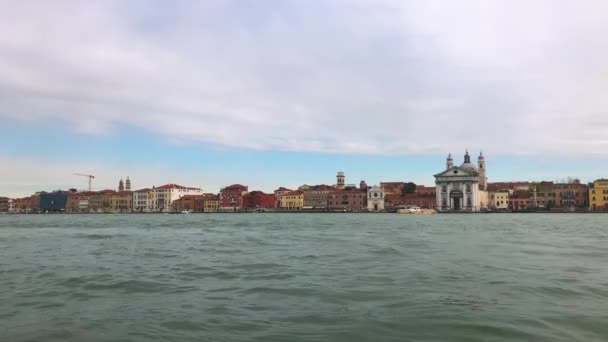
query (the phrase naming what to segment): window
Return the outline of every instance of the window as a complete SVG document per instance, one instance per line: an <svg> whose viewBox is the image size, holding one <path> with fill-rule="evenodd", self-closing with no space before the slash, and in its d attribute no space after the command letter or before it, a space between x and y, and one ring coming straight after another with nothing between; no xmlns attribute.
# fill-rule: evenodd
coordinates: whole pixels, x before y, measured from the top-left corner
<svg viewBox="0 0 608 342"><path fill-rule="evenodd" d="M444 185L442 187L442 192L447 192L447 187L448 186Z"/></svg>
<svg viewBox="0 0 608 342"><path fill-rule="evenodd" d="M466 185L466 190L467 192L471 192L471 186L468 182Z"/></svg>

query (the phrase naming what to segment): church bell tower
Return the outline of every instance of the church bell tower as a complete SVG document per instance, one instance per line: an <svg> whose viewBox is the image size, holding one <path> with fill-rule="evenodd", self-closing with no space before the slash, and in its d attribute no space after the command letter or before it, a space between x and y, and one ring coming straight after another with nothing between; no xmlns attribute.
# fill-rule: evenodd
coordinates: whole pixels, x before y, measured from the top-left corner
<svg viewBox="0 0 608 342"><path fill-rule="evenodd" d="M486 166L485 159L482 153L481 151L478 157L478 162L479 182L480 190L487 190Z"/></svg>
<svg viewBox="0 0 608 342"><path fill-rule="evenodd" d="M451 169L453 166L453 157L452 159L451 153L450 153L447 158L446 165L446 169Z"/></svg>
<svg viewBox="0 0 608 342"><path fill-rule="evenodd" d="M338 171L336 178L337 178L337 182L336 186L338 189L342 189L345 188L345 179L344 172L340 171L339 173Z"/></svg>

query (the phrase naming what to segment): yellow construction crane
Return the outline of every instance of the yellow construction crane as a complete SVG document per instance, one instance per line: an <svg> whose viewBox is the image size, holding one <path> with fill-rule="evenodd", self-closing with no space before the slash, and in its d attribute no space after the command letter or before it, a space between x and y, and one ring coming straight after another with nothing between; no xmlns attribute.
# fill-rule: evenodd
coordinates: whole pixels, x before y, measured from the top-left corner
<svg viewBox="0 0 608 342"><path fill-rule="evenodd" d="M78 173L74 173L74 175L86 177L88 177L88 191L90 192L92 189L92 179L96 178L95 177L94 175L84 174Z"/></svg>

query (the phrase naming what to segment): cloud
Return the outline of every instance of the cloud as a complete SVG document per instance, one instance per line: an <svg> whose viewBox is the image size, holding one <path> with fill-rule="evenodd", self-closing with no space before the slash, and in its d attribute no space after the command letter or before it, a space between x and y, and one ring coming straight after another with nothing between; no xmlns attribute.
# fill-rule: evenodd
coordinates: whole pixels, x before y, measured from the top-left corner
<svg viewBox="0 0 608 342"><path fill-rule="evenodd" d="M608 102L603 93L608 84L608 23L604 19L608 4L602 1L582 1L557 4L550 0L478 1L337 1L199 2L100 1L4 2L0 4L0 116L28 120L60 120L72 126L75 131L90 134L109 134L122 123L164 136L170 141L197 142L250 149L379 154L424 154L478 148L497 153L607 154Z"/></svg>

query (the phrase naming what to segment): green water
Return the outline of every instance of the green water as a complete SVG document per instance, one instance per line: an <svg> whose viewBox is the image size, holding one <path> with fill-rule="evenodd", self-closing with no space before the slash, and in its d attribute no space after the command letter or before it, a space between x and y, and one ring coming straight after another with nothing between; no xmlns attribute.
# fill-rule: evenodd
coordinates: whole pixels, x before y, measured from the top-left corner
<svg viewBox="0 0 608 342"><path fill-rule="evenodd" d="M0 215L0 341L608 341L608 215L565 215L561 214L493 215L299 214L238 214L194 215Z"/></svg>

